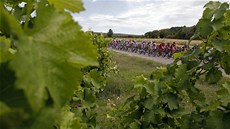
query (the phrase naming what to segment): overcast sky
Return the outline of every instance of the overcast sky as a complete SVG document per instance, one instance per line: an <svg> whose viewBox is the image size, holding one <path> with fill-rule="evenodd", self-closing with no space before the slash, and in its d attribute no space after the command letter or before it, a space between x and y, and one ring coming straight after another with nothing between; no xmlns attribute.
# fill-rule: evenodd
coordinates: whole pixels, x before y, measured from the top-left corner
<svg viewBox="0 0 230 129"><path fill-rule="evenodd" d="M154 30L173 27L178 26L191 26L196 24L201 16L203 11L203 7L209 0L83 0L84 6L86 10L77 14L73 14L73 18L82 26L83 30L87 30L91 29L92 31L101 32L108 32L109 29L112 29L114 33L140 34L144 34L146 32ZM220 0L225 2L228 0Z"/></svg>

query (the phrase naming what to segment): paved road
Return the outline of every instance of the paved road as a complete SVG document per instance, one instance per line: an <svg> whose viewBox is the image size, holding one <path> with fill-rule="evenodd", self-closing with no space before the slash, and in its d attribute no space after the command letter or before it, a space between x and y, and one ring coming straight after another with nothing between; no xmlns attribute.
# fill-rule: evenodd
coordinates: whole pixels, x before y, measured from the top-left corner
<svg viewBox="0 0 230 129"><path fill-rule="evenodd" d="M117 50L109 48L109 50L110 50L121 53L126 54L132 56L134 56L147 59L150 60L152 60L159 63L164 64L169 64L173 62L173 60L171 57L170 59L161 57L151 57L146 55L142 55L135 53L133 53L122 51ZM223 76L228 77L226 78L230 78L230 75L226 75L226 74L223 69L221 69Z"/></svg>
<svg viewBox="0 0 230 129"><path fill-rule="evenodd" d="M110 49L109 47L109 51L110 50L121 53L126 54L132 56L134 56L147 59L150 60L152 60L159 63L164 64L169 64L173 62L173 59L171 59L173 58L169 59L165 57L166 58L158 57L151 57L146 55L142 55L135 53L128 52L116 50L114 49Z"/></svg>

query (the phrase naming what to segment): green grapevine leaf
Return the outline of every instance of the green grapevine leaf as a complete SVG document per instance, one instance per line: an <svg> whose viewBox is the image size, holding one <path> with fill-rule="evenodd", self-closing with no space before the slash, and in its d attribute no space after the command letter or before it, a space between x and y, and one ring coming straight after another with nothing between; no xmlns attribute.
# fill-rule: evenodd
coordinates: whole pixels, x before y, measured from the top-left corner
<svg viewBox="0 0 230 129"><path fill-rule="evenodd" d="M8 61L13 58L14 54L16 51L17 50L13 50L11 47L10 49L11 45L11 42L9 38L8 40L5 36L1 36L0 39L0 63L2 63Z"/></svg>
<svg viewBox="0 0 230 129"><path fill-rule="evenodd" d="M224 21L225 23L224 19L225 21L224 17L222 17L218 19L213 21L212 24L212 28L216 31L222 28L223 26L224 28Z"/></svg>
<svg viewBox="0 0 230 129"><path fill-rule="evenodd" d="M96 60L97 55L94 46L88 40L87 42L88 37L81 31L79 26L72 20L71 16L67 13L63 13L59 12L52 7L41 2L38 6L37 12L37 16L35 22L34 28L25 33L29 35L21 36L18 44L18 51L15 57L11 63L12 68L16 71L16 75L18 79L16 83L18 88L23 89L31 105L33 110L37 111L44 106L45 102L48 98L48 93L50 96L54 103L54 106L60 106L66 103L70 99L81 80L81 75L80 68L89 65L97 65Z"/></svg>
<svg viewBox="0 0 230 129"><path fill-rule="evenodd" d="M212 111L217 109L220 104L220 102L218 101L214 101L212 102L206 107L201 110L201 112L206 111Z"/></svg>
<svg viewBox="0 0 230 129"><path fill-rule="evenodd" d="M151 96L152 94L152 96L157 98L158 96L158 87L155 85L156 83L152 81L151 81L146 85L145 86L146 90Z"/></svg>
<svg viewBox="0 0 230 129"><path fill-rule="evenodd" d="M1 88L0 95L0 119L1 117L0 124L0 128L8 128L12 129L19 128L19 127L23 122L23 121L28 119L31 109L26 97L22 90L19 90L15 88L15 83L14 85L16 78L14 72L9 67L8 62L6 62L0 64L0 72L1 76L0 81L0 90Z"/></svg>
<svg viewBox="0 0 230 129"><path fill-rule="evenodd" d="M10 107L9 107L4 103L1 101L0 100L0 105L1 109L0 112L0 116L4 115L4 113L10 112Z"/></svg>
<svg viewBox="0 0 230 129"><path fill-rule="evenodd" d="M57 110L53 109L55 108L48 107L46 108L44 108L40 110L36 117L33 118L35 118L33 122L29 123L32 124L30 128L33 129L40 129L42 127L48 129L54 128L55 118L54 116L57 114Z"/></svg>
<svg viewBox="0 0 230 129"><path fill-rule="evenodd" d="M20 25L15 17L11 15L3 9L2 10L3 6L0 2L1 9L0 14L1 18L0 16L0 31L5 34L9 35L13 35L15 39L16 38L17 38L23 35L23 31Z"/></svg>
<svg viewBox="0 0 230 129"><path fill-rule="evenodd" d="M0 94L0 100L9 106L14 108L18 108L20 110L25 109L25 111L30 112L30 106L27 100L23 91L15 88L15 83L16 79L14 71L12 71L9 67L9 63L7 62L3 63L1 63L0 68L1 75L0 82L1 85L0 86L1 91Z"/></svg>
<svg viewBox="0 0 230 129"><path fill-rule="evenodd" d="M191 53L192 58L193 57L194 58L198 58L203 54L203 50L201 49L197 49L195 50Z"/></svg>
<svg viewBox="0 0 230 129"><path fill-rule="evenodd" d="M222 72L219 70L215 68L213 68L209 71L208 71L207 75L206 73L205 81L209 83L210 84L214 84L218 82L221 78L222 76Z"/></svg>
<svg viewBox="0 0 230 129"><path fill-rule="evenodd" d="M227 10L225 14L225 21L227 26L230 26L230 10Z"/></svg>
<svg viewBox="0 0 230 129"><path fill-rule="evenodd" d="M225 12L226 12L227 9L229 9L229 5L226 3L222 3L218 9L216 10L215 15L215 20L217 20L223 17Z"/></svg>
<svg viewBox="0 0 230 129"><path fill-rule="evenodd" d="M230 39L230 26L226 26L228 27L225 27L219 30L218 33L219 31L219 36L223 37L224 40L226 40Z"/></svg>
<svg viewBox="0 0 230 129"><path fill-rule="evenodd" d="M84 10L82 1L80 0L48 0L49 2L55 6L55 8L57 8L62 11L64 11L64 9L66 9L73 12L79 12L83 10Z"/></svg>
<svg viewBox="0 0 230 129"><path fill-rule="evenodd" d="M190 88L187 92L190 98L197 106L202 107L205 105L205 98L203 93L198 89L194 87L190 87Z"/></svg>
<svg viewBox="0 0 230 129"><path fill-rule="evenodd" d="M224 14L229 7L230 6L226 3L221 4L220 2L215 2L211 1L204 6L206 8L204 12L203 13L202 20L201 18L197 24L197 29L198 35L200 35L204 37L206 37L211 34L211 33L214 29L216 31L220 29L225 26L225 19Z"/></svg>
<svg viewBox="0 0 230 129"><path fill-rule="evenodd" d="M220 111L212 111L212 113L211 111L207 120L207 128L212 129L223 129L222 125L223 126L222 120L223 116L223 113Z"/></svg>
<svg viewBox="0 0 230 129"><path fill-rule="evenodd" d="M177 109L179 108L179 97L177 95L169 93L168 95L167 93L166 100L167 102L170 110Z"/></svg>
<svg viewBox="0 0 230 129"><path fill-rule="evenodd" d="M146 112L143 117L145 119L143 120L149 123L152 122L152 123L157 124L157 121L155 117L156 113L155 115L156 112L153 110L149 110L151 111Z"/></svg>
<svg viewBox="0 0 230 129"><path fill-rule="evenodd" d="M146 78L142 75L137 77L136 76L135 83L134 87L136 88L145 86L144 85L142 85L147 83L147 78Z"/></svg>
<svg viewBox="0 0 230 129"><path fill-rule="evenodd" d="M153 106L156 102L155 98L156 99L157 98L149 97L151 98L147 98L144 102L144 104L143 104L145 108L151 110Z"/></svg>
<svg viewBox="0 0 230 129"><path fill-rule="evenodd" d="M224 13L225 13L228 8L229 10L229 5L226 3L222 3L224 4L221 4L219 8L214 10L213 9L214 14L214 18L212 22L212 26L215 31L219 30L220 29L225 26L225 20Z"/></svg>
<svg viewBox="0 0 230 129"><path fill-rule="evenodd" d="M187 65L185 64L180 65L176 70L175 75L175 76L177 80L177 84L178 88L184 88L188 86L188 83L189 79L188 81L189 78L186 72L187 70Z"/></svg>
<svg viewBox="0 0 230 129"><path fill-rule="evenodd" d="M76 117L74 113L70 112L70 108L66 106L67 107L63 107L60 112L56 117L58 118L55 123L56 123L56 127L60 129L78 129L82 128L81 123L81 119L77 117Z"/></svg>
<svg viewBox="0 0 230 129"><path fill-rule="evenodd" d="M84 77L84 79L86 83L90 83L90 86L93 87L97 88L97 90L98 90L104 86L106 82L106 78L102 77L99 72L95 69L93 70L91 70L88 75L87 73Z"/></svg>
<svg viewBox="0 0 230 129"><path fill-rule="evenodd" d="M189 70L193 68L198 66L199 64L199 62L194 60L195 61L188 61L188 66L187 64L188 70Z"/></svg>
<svg viewBox="0 0 230 129"><path fill-rule="evenodd" d="M226 74L230 74L230 55L226 55L222 58L221 63L221 65L224 70Z"/></svg>
<svg viewBox="0 0 230 129"><path fill-rule="evenodd" d="M3 129L12 129L19 128L22 123L27 119L28 119L29 115L22 110L24 109L14 108L10 108L7 104L1 101L0 102L0 109L1 107L0 114L0 119L1 117L0 124L0 128Z"/></svg>
<svg viewBox="0 0 230 129"><path fill-rule="evenodd" d="M214 11L209 8L206 8L203 13L203 17L204 19L208 19L208 20L212 19L212 18Z"/></svg>
<svg viewBox="0 0 230 129"><path fill-rule="evenodd" d="M95 101L96 101L96 97L94 93L88 88L87 87L84 91L84 99L87 105L89 106L93 106Z"/></svg>
<svg viewBox="0 0 230 129"><path fill-rule="evenodd" d="M140 129L140 125L136 122L131 123L129 126L131 129Z"/></svg>
<svg viewBox="0 0 230 129"><path fill-rule="evenodd" d="M226 129L230 127L230 122L229 124L230 118L230 112L226 112L228 113L224 113L223 118L223 122L222 120L223 125L223 129Z"/></svg>
<svg viewBox="0 0 230 129"><path fill-rule="evenodd" d="M19 21L21 17L21 16L26 14L26 11L22 9L24 8L21 8L18 6L17 6L13 9L16 9L14 11L14 15Z"/></svg>
<svg viewBox="0 0 230 129"><path fill-rule="evenodd" d="M222 3L218 2L211 1L207 3L204 7L214 10L218 9L221 4Z"/></svg>
<svg viewBox="0 0 230 129"><path fill-rule="evenodd" d="M230 91L230 82L225 82L227 83L223 84L221 89L217 91L218 98L219 98L223 105L227 106L230 102L230 95L229 97Z"/></svg>
<svg viewBox="0 0 230 129"><path fill-rule="evenodd" d="M230 40L228 39L224 39L217 38L213 39L213 42L212 43L215 48L220 51L226 50L229 54L230 52L230 42L229 44Z"/></svg>
<svg viewBox="0 0 230 129"><path fill-rule="evenodd" d="M158 78L158 79L162 77L165 72L167 71L167 67L157 67L157 70L153 71L151 75L151 79L155 79Z"/></svg>
<svg viewBox="0 0 230 129"><path fill-rule="evenodd" d="M173 56L174 60L179 58L184 54L180 53L177 53L173 54Z"/></svg>
<svg viewBox="0 0 230 129"><path fill-rule="evenodd" d="M25 0L4 0L4 2L11 3L16 3L17 4L24 1Z"/></svg>
<svg viewBox="0 0 230 129"><path fill-rule="evenodd" d="M199 36L200 35L204 37L206 37L211 34L212 30L213 31L211 22L209 21L211 20L204 19L200 19L196 26Z"/></svg>

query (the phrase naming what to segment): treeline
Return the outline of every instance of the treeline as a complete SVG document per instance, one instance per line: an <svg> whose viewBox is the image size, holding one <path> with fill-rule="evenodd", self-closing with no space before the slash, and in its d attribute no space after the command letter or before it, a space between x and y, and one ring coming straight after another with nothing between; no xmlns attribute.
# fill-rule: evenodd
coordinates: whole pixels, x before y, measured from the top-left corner
<svg viewBox="0 0 230 129"><path fill-rule="evenodd" d="M168 29L155 30L147 32L143 35L128 34L118 33L113 33L113 31L111 28L107 33L97 32L92 32L99 35L102 33L105 38L111 37L114 38L160 38L177 39L190 39L190 37L192 37L196 30L196 27L194 26L189 27L183 26L181 27L172 27Z"/></svg>
<svg viewBox="0 0 230 129"><path fill-rule="evenodd" d="M146 32L144 35L145 38L163 38L178 39L188 39L195 33L196 29L196 27L194 26L188 27L185 26L181 27L172 27L169 29L153 30L155 31Z"/></svg>
<svg viewBox="0 0 230 129"><path fill-rule="evenodd" d="M144 38L144 35L141 35L129 34L115 33L113 35L114 38Z"/></svg>
<svg viewBox="0 0 230 129"><path fill-rule="evenodd" d="M111 37L114 38L145 38L144 35L139 35L131 34L127 34L117 33L113 33ZM92 32L95 34L101 35L100 34L102 33L105 38L106 38L110 37L108 35L108 33L96 32Z"/></svg>

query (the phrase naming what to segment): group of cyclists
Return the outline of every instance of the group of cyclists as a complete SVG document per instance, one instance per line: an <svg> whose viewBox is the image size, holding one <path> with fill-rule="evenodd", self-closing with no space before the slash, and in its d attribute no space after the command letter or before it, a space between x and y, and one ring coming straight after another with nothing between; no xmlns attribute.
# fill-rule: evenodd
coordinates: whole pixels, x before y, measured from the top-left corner
<svg viewBox="0 0 230 129"><path fill-rule="evenodd" d="M155 57L156 56L160 57L159 56L171 58L175 52L179 52L188 50L189 48L187 44L181 47L177 47L175 42L171 43L164 43L164 42L159 44L154 41L150 41L146 42L147 41L142 41L141 43L137 43L134 39L133 41L127 40L119 40L113 39L109 44L109 46L110 48L124 51L137 53L141 54ZM195 49L196 46L195 46L191 49Z"/></svg>

